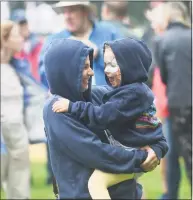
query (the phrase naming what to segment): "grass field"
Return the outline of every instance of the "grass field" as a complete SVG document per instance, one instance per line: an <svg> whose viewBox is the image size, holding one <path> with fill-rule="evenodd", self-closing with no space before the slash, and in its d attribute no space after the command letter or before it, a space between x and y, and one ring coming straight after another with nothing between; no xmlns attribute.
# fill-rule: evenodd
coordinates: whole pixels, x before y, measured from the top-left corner
<svg viewBox="0 0 193 200"><path fill-rule="evenodd" d="M33 155L31 155L32 165L32 169L33 183L31 191L31 198L34 199L55 199L55 198L52 191L52 186L45 186L46 176L46 175L45 155L42 156L44 157L38 157L38 152L40 153L39 149L36 149L37 152L33 153ZM162 185L161 181L160 168L158 167L157 169L150 173L144 175L140 178L140 182L143 185L147 199L159 199L157 198L161 195L162 189ZM190 188L188 184L188 180L186 178L185 174L184 167L182 167L182 179L180 189L180 199L191 199ZM5 199L5 195L1 190L1 199ZM43 152L46 150L42 150L41 152Z"/></svg>

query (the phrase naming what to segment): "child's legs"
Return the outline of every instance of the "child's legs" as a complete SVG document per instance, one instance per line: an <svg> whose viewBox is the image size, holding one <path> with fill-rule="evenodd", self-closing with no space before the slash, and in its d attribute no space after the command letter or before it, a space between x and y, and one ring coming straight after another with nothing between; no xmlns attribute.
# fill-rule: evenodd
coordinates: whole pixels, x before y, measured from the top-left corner
<svg viewBox="0 0 193 200"><path fill-rule="evenodd" d="M111 199L107 188L114 185L126 180L132 179L134 178L134 174L118 174L106 173L99 170L95 170L91 176L88 183L88 187L90 194L93 200L94 199Z"/></svg>

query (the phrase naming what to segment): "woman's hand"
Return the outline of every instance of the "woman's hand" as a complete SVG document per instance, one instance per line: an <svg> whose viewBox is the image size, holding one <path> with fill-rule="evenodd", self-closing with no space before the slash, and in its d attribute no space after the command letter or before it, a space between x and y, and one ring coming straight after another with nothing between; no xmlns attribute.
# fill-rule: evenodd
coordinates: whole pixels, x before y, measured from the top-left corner
<svg viewBox="0 0 193 200"><path fill-rule="evenodd" d="M146 150L148 153L148 155L145 161L141 164L141 168L145 171L151 171L155 169L160 162L157 157L154 151L149 146L146 146L141 148L142 150Z"/></svg>
<svg viewBox="0 0 193 200"><path fill-rule="evenodd" d="M68 112L69 105L70 101L69 100L64 98L61 98L53 104L52 109L54 112Z"/></svg>

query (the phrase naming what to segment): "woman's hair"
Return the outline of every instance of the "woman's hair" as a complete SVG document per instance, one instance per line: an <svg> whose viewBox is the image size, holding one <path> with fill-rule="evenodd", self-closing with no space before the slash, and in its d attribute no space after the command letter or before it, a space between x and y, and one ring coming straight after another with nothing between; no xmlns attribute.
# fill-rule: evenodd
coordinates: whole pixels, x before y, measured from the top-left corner
<svg viewBox="0 0 193 200"><path fill-rule="evenodd" d="M10 33L15 24L15 23L9 20L4 20L6 21L2 21L1 24L1 31L0 46L0 50L2 47L2 45L4 41L8 40Z"/></svg>
<svg viewBox="0 0 193 200"><path fill-rule="evenodd" d="M169 18L169 22L180 22L186 25L186 26L190 26L190 17L189 17L187 8L184 3L180 2L167 2L166 4L165 2L164 8L165 6L165 11L167 14Z"/></svg>

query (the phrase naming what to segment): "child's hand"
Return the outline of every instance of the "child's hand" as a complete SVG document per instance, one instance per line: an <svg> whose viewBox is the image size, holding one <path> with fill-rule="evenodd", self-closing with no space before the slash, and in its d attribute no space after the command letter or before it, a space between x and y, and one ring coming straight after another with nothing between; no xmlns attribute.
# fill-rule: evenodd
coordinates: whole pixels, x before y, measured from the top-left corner
<svg viewBox="0 0 193 200"><path fill-rule="evenodd" d="M69 105L70 101L69 100L64 98L61 98L53 104L52 109L54 112L68 112Z"/></svg>

